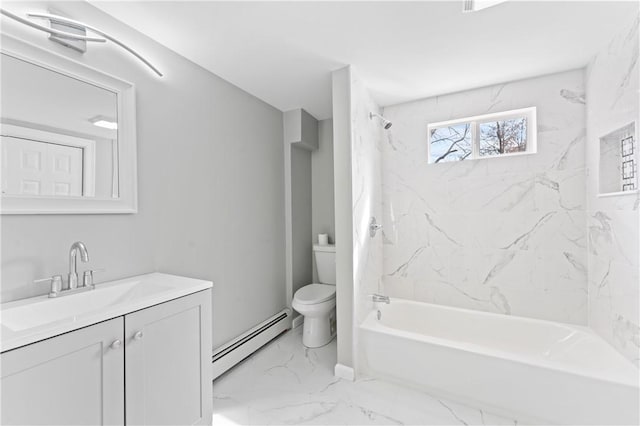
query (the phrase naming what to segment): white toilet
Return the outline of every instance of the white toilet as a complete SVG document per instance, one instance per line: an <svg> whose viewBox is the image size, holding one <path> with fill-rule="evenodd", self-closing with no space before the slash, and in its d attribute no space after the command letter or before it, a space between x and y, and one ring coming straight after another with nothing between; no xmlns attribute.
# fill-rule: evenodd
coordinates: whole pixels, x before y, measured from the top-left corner
<svg viewBox="0 0 640 426"><path fill-rule="evenodd" d="M307 347L313 348L323 346L330 342L336 333L336 278L335 245L313 245L319 283L312 283L297 290L294 296L292 304L294 309L304 316L303 335L303 344Z"/></svg>

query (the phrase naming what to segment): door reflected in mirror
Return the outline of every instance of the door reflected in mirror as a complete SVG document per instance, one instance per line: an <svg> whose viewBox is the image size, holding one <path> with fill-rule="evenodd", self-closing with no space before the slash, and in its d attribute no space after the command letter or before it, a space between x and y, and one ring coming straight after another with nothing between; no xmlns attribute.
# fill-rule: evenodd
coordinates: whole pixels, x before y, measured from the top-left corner
<svg viewBox="0 0 640 426"><path fill-rule="evenodd" d="M1 112L2 134L0 145L2 156L2 195L29 197L90 197L96 199L113 199L119 196L118 163L118 100L117 93L4 53L0 56L2 97Z"/></svg>

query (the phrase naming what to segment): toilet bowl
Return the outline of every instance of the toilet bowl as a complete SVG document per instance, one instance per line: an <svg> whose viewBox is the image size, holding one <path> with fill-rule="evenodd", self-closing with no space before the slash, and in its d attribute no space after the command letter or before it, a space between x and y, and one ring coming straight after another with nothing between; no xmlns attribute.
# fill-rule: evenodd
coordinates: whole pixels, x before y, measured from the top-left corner
<svg viewBox="0 0 640 426"><path fill-rule="evenodd" d="M319 282L306 285L296 291L291 306L304 317L303 330L303 344L307 347L313 348L323 346L330 342L336 333L335 250L335 246L331 245L324 246L314 245L314 256L316 260Z"/></svg>

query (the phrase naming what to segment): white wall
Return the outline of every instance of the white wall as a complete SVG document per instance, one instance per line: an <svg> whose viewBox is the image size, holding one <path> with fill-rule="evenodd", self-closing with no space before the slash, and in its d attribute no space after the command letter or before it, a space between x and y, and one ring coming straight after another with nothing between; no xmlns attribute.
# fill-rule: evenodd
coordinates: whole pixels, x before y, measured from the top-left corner
<svg viewBox="0 0 640 426"><path fill-rule="evenodd" d="M353 251L354 315L356 329L354 333L354 358L356 373L360 374L367 370L364 361L367 357L359 351L359 326L374 306L369 294L382 293L383 253L383 233L379 231L375 237L370 236L369 229L371 217L375 217L378 223L382 223L382 148L385 131L379 119L370 119L370 113L381 113L380 109L371 96L363 81L359 77L356 71L352 69L351 78L352 177Z"/></svg>
<svg viewBox="0 0 640 426"><path fill-rule="evenodd" d="M381 113L380 109L373 99L356 71L352 70L351 79L352 155L353 231L354 293L356 298L355 315L358 325L373 305L368 295L381 292L382 263L382 232L378 232L376 236L372 238L369 233L370 219L375 216L377 223L382 223L382 158L381 154L385 131L379 119L370 120L370 112Z"/></svg>
<svg viewBox="0 0 640 426"><path fill-rule="evenodd" d="M640 110L638 96L638 57L639 51L638 16L629 16L629 21L620 24L620 31L590 64L587 70L587 165L588 169L587 188L589 248L588 254L589 284L589 325L638 366L640 359L640 251L639 247L640 219L640 198L637 194L609 197L598 197L599 138L636 120L636 138ZM636 141L636 150L640 145Z"/></svg>
<svg viewBox="0 0 640 426"><path fill-rule="evenodd" d="M335 207L337 264L338 359L338 363L359 371L358 342L358 325L373 305L366 295L380 291L382 268L382 237L380 233L373 240L369 235L369 221L372 215L380 219L382 214L381 177L381 147L383 140L383 131L380 123L369 119L369 112L380 112L379 106L374 102L367 89L352 66L333 72L333 83Z"/></svg>
<svg viewBox="0 0 640 426"><path fill-rule="evenodd" d="M111 44L104 46L90 45L87 54L80 55L49 41L43 33L2 18L3 32L16 34L29 41L134 83L137 97L139 213L134 215L68 215L2 216L2 301L47 293L47 284L32 284L32 280L68 271L68 248L74 240L84 240L89 250L92 267L106 267L106 272L97 276L97 282L159 270L213 281L213 344L217 346L285 307L284 246L284 185L282 145L282 113L144 36L84 2L28 3L3 2L3 7L18 13L33 9L45 11L50 6L73 18L85 21L119 37L144 54L166 74L165 78L157 78L131 55Z"/></svg>
<svg viewBox="0 0 640 426"><path fill-rule="evenodd" d="M336 268L337 350L337 364L349 368L353 368L353 272L354 268L353 261L352 179L351 120L351 67L346 67L332 72L333 126L334 156L334 179Z"/></svg>
<svg viewBox="0 0 640 426"><path fill-rule="evenodd" d="M493 312L583 324L587 322L585 187L584 156L585 130L584 78L582 69L431 98L385 108L384 115L393 122L383 149L383 195L385 216L384 289L390 296ZM495 158L448 163L428 164L427 147L427 123L533 106L537 107L538 150L536 154L505 158Z"/></svg>

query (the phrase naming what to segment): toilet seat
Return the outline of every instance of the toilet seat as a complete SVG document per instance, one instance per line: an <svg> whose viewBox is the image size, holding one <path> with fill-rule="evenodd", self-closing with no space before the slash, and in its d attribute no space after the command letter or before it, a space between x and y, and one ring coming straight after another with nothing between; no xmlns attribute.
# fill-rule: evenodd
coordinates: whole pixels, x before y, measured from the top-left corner
<svg viewBox="0 0 640 426"><path fill-rule="evenodd" d="M318 304L329 300L335 298L336 292L336 287L333 285L312 283L297 290L294 296L294 300L300 304L305 305L309 305Z"/></svg>

